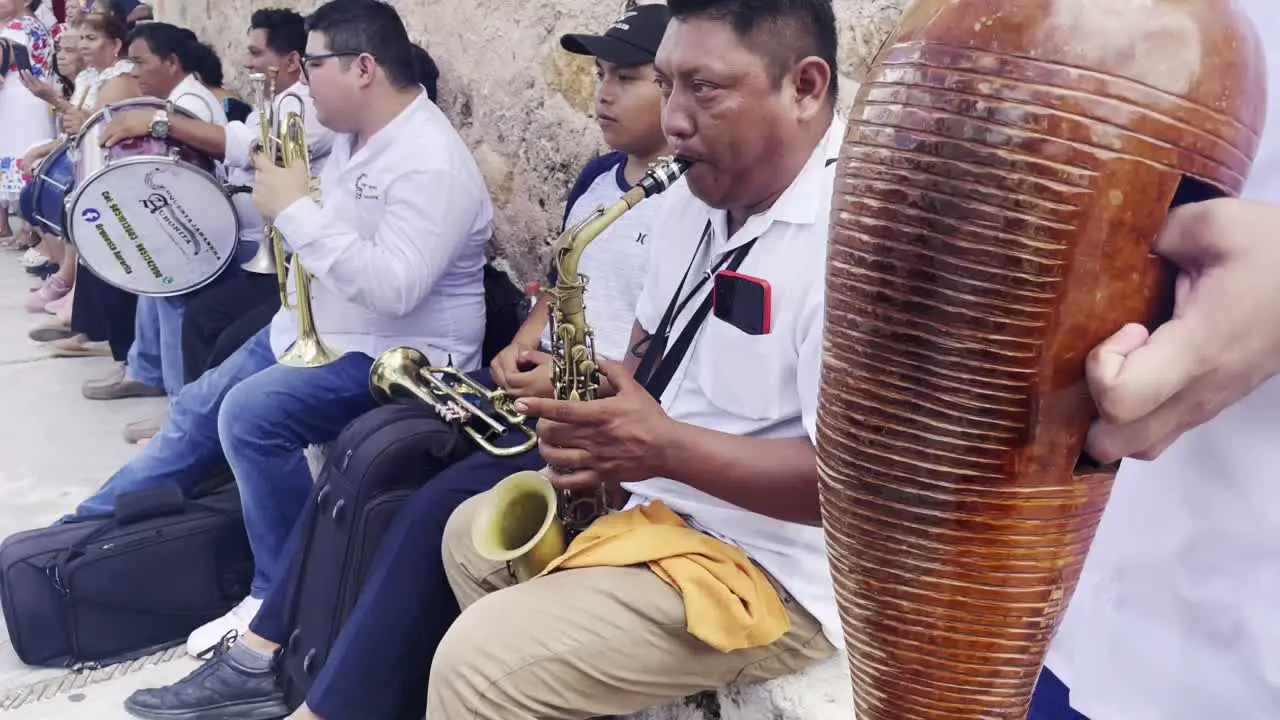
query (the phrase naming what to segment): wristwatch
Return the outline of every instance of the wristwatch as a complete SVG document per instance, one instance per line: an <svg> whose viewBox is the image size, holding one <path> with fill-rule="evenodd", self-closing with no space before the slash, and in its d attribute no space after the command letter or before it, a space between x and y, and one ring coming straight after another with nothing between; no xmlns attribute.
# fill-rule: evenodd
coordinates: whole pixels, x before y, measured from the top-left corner
<svg viewBox="0 0 1280 720"><path fill-rule="evenodd" d="M168 110L159 110L153 117L150 126L150 133L152 137L159 139L164 139L168 138L170 127Z"/></svg>

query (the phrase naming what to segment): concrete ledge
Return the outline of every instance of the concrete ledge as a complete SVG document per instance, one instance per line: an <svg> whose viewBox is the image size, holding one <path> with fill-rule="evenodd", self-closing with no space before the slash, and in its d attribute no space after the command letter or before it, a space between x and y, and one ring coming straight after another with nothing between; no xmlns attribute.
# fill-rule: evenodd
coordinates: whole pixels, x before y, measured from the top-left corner
<svg viewBox="0 0 1280 720"><path fill-rule="evenodd" d="M797 674L762 683L735 685L714 692L704 693L628 716L626 720L852 720L855 716L846 656L839 655Z"/></svg>

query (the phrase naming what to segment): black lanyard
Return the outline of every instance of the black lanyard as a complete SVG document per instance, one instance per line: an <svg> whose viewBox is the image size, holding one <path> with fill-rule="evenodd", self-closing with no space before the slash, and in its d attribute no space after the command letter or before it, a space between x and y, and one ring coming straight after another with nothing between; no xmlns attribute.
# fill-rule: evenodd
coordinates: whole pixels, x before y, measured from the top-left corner
<svg viewBox="0 0 1280 720"><path fill-rule="evenodd" d="M667 343L675 321L707 282L722 269L736 271L759 238L755 238L724 256L685 294L684 287L695 264L701 255L702 249L711 237L712 223L708 220L691 260L656 329L633 348L634 353L642 344L645 351L634 375L642 382L651 396L660 401L661 397L691 346L693 339L711 311L715 293L708 293L668 352Z"/></svg>

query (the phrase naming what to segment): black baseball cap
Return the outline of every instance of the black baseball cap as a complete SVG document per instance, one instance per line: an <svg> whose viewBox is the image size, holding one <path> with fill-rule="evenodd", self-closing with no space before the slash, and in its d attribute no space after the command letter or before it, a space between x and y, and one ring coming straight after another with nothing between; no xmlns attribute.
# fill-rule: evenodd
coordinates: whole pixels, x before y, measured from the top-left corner
<svg viewBox="0 0 1280 720"><path fill-rule="evenodd" d="M653 63L670 19L670 12L666 4L644 4L626 11L603 35L571 34L561 37L561 45L567 52L590 56L621 66L637 66Z"/></svg>

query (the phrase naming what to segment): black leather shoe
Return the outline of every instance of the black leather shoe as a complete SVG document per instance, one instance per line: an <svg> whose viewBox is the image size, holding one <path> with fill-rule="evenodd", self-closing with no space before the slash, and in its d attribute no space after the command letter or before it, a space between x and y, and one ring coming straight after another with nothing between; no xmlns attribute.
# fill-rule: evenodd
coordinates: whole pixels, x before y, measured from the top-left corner
<svg viewBox="0 0 1280 720"><path fill-rule="evenodd" d="M267 670L253 670L238 662L230 651L234 638L230 633L214 651L213 657L180 681L164 688L138 690L124 702L125 710L134 717L146 720L279 720L291 714L278 683L275 663Z"/></svg>

